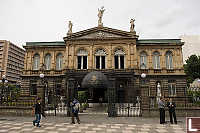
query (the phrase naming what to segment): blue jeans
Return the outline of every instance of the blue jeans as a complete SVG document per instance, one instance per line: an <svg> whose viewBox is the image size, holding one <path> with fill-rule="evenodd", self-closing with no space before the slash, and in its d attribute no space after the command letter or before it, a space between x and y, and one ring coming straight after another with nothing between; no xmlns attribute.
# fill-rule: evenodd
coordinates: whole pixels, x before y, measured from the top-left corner
<svg viewBox="0 0 200 133"><path fill-rule="evenodd" d="M36 119L34 121L33 120L34 126L36 122L38 127L39 125L41 117L41 114L35 114Z"/></svg>

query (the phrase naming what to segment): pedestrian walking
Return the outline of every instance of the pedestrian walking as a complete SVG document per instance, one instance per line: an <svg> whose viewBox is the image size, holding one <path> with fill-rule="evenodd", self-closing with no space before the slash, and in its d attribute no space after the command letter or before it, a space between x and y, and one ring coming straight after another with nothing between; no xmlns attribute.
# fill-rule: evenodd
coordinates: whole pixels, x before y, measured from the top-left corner
<svg viewBox="0 0 200 133"><path fill-rule="evenodd" d="M72 124L76 124L75 123L74 117L76 117L77 123L80 124L80 121L78 113L79 113L80 105L79 101L78 100L74 98L73 101L70 102L70 104L72 115Z"/></svg>
<svg viewBox="0 0 200 133"><path fill-rule="evenodd" d="M165 98L161 97L158 103L158 107L160 112L160 124L164 124L165 122L165 108L164 110L165 106L164 99Z"/></svg>
<svg viewBox="0 0 200 133"><path fill-rule="evenodd" d="M44 118L45 116L42 109L41 100L42 99L38 98L36 99L36 103L33 107L33 114L35 114L35 120L33 120L33 124L35 127L35 123L37 127L41 127L40 122L41 118L41 114Z"/></svg>
<svg viewBox="0 0 200 133"><path fill-rule="evenodd" d="M172 102L172 98L170 98L168 104L167 102L167 106L169 110L170 119L170 123L173 124L173 120L174 118L174 123L177 124L177 122L175 110L176 105L175 102Z"/></svg>

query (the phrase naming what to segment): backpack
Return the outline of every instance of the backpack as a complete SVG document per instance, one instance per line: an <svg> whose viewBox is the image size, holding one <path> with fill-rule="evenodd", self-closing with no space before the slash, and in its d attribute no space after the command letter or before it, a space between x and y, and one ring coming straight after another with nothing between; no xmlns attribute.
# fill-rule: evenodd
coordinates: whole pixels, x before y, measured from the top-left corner
<svg viewBox="0 0 200 133"><path fill-rule="evenodd" d="M80 105L77 101L77 104L76 102L73 108L75 111L79 111L79 107Z"/></svg>

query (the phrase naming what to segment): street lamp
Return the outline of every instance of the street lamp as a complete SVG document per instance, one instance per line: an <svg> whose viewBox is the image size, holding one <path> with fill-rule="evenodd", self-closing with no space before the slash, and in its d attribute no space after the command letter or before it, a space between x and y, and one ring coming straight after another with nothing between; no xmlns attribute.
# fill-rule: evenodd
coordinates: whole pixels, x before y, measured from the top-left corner
<svg viewBox="0 0 200 133"><path fill-rule="evenodd" d="M143 106L143 102L145 101L145 97L147 97L143 94L146 94L142 91L146 91L142 86L141 84L144 84L145 82L144 80L144 82L142 81L146 78L146 74L144 73L143 73L140 75L142 79L140 82L140 86L142 88L140 88L142 93L141 96L142 99L143 97L142 104L141 104L138 102L141 108L141 106ZM141 100L138 98L137 98L137 99ZM143 108L144 107L142 107L142 108Z"/></svg>
<svg viewBox="0 0 200 133"><path fill-rule="evenodd" d="M3 98L4 96L3 95L5 87L4 84L5 83L9 82L6 80L6 75L4 75L2 76L2 80L3 86L1 92L1 103L3 103Z"/></svg>
<svg viewBox="0 0 200 133"><path fill-rule="evenodd" d="M44 74L42 73L38 76L41 78L42 82L41 82L44 87L43 88L43 106L44 108L46 103L45 94L45 89L46 85L44 85L45 83L44 78Z"/></svg>
<svg viewBox="0 0 200 133"><path fill-rule="evenodd" d="M142 79L146 78L146 74L144 73L142 73L141 76L141 78L144 78Z"/></svg>

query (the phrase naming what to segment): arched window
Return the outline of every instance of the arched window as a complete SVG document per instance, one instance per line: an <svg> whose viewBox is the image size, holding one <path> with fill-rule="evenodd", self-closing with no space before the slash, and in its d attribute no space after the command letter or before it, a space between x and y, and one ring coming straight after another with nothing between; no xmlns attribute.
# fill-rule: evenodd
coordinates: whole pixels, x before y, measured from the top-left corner
<svg viewBox="0 0 200 133"><path fill-rule="evenodd" d="M56 60L56 70L61 70L62 68L62 64L63 60L62 55L60 52L58 55L57 53Z"/></svg>
<svg viewBox="0 0 200 133"><path fill-rule="evenodd" d="M124 57L125 53L120 49L119 49L117 50L116 50L114 54L115 54L114 59L115 65L115 69L124 69Z"/></svg>
<svg viewBox="0 0 200 133"><path fill-rule="evenodd" d="M45 66L46 70L50 70L51 68L51 55L50 54L46 54L44 61L45 62Z"/></svg>
<svg viewBox="0 0 200 133"><path fill-rule="evenodd" d="M156 52L153 53L153 61L154 69L160 69L160 53L156 51Z"/></svg>
<svg viewBox="0 0 200 133"><path fill-rule="evenodd" d="M166 54L165 58L166 56L166 68L169 69L173 69L173 63L172 52L171 51L167 51Z"/></svg>
<svg viewBox="0 0 200 133"><path fill-rule="evenodd" d="M140 68L142 69L146 69L147 67L147 56L146 52L141 52L140 57Z"/></svg>
<svg viewBox="0 0 200 133"><path fill-rule="evenodd" d="M88 54L86 50L82 49L80 49L77 54L77 68L80 69L87 69L87 60Z"/></svg>
<svg viewBox="0 0 200 133"><path fill-rule="evenodd" d="M95 54L96 64L96 69L105 69L105 64L106 52L102 49L98 49L100 50L97 50Z"/></svg>
<svg viewBox="0 0 200 133"><path fill-rule="evenodd" d="M33 58L33 70L39 70L40 59L40 55L39 54L35 54Z"/></svg>

